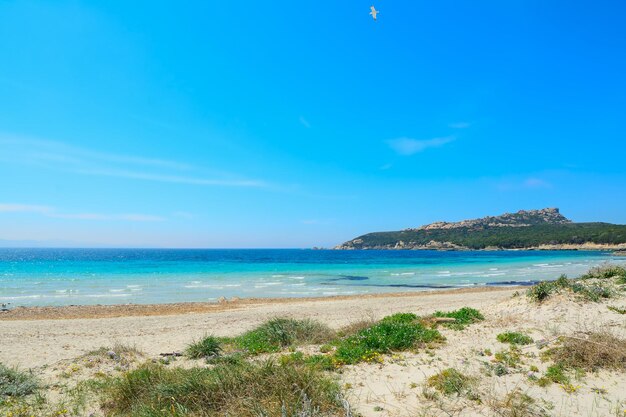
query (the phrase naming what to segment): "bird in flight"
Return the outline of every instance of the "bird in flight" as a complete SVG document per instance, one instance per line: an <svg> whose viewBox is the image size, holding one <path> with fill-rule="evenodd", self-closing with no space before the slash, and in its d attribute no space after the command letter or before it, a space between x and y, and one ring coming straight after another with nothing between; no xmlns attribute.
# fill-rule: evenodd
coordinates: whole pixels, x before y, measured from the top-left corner
<svg viewBox="0 0 626 417"><path fill-rule="evenodd" d="M378 12L372 4L371 8L371 12L368 14L372 15L373 19L376 20L377 20L377 16L379 12L379 10Z"/></svg>

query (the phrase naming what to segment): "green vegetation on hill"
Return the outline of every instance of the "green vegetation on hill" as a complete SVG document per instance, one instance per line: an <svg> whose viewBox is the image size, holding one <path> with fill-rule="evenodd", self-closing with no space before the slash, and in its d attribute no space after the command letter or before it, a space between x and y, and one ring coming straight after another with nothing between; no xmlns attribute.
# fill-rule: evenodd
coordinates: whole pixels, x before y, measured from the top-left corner
<svg viewBox="0 0 626 417"><path fill-rule="evenodd" d="M626 243L626 225L617 225L606 223L566 223L564 224L539 224L520 227L510 226L485 227L481 228L469 227L422 229L413 229L398 231L369 233L344 244L341 248L366 249L378 248L382 249L395 247L399 244L403 247L409 248L429 246L431 242L445 242L471 249L483 249L489 247L495 247L507 249L517 249L535 247L542 245L548 245L581 244L588 243L614 245Z"/></svg>

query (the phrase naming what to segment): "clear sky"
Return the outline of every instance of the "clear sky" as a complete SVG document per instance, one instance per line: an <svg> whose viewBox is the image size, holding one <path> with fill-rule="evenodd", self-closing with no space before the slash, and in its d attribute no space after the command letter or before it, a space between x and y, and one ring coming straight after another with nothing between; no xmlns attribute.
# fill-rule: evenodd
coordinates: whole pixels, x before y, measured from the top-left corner
<svg viewBox="0 0 626 417"><path fill-rule="evenodd" d="M330 246L370 231L395 230L440 220L458 220L522 209L557 207L574 221L626 222L626 2L619 0L508 0L462 1L375 0L380 13L376 22L369 15L370 1L114 1L0 1L0 240L13 244L189 247L289 247Z"/></svg>

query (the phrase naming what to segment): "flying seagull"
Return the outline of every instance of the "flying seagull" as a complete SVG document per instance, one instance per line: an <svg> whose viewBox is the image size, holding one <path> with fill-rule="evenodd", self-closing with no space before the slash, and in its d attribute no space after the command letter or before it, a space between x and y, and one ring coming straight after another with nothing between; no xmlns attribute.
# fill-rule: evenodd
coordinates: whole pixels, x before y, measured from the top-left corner
<svg viewBox="0 0 626 417"><path fill-rule="evenodd" d="M371 12L368 14L372 15L373 19L376 20L377 20L377 14L380 12L375 9L375 6L372 5L371 8Z"/></svg>

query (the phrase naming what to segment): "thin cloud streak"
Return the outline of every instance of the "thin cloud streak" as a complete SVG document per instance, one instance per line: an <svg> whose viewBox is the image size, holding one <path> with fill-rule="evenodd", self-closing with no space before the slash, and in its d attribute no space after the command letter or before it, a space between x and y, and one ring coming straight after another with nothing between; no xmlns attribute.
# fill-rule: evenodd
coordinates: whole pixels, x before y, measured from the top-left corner
<svg viewBox="0 0 626 417"><path fill-rule="evenodd" d="M75 172L87 175L93 175L115 177L161 182L185 184L196 185L215 186L244 187L268 187L266 182L254 180L227 180L209 179L190 177L171 175L165 175L119 170L82 169Z"/></svg>
<svg viewBox="0 0 626 417"><path fill-rule="evenodd" d="M311 128L311 126L309 122L302 116L299 117L299 121L304 127L308 128Z"/></svg>
<svg viewBox="0 0 626 417"><path fill-rule="evenodd" d="M0 212L18 212L43 213L47 213L53 210L51 207L46 206L34 205L20 204L4 203L0 203Z"/></svg>
<svg viewBox="0 0 626 417"><path fill-rule="evenodd" d="M418 153L430 148L434 148L443 146L448 143L452 142L455 138L451 136L447 137L436 138L424 140L420 140L404 137L399 138L386 141L387 145L399 155L408 156Z"/></svg>
<svg viewBox="0 0 626 417"><path fill-rule="evenodd" d="M107 221L151 222L158 222L167 220L164 217L144 214L113 214L91 213L69 213L59 212L56 208L49 206L33 205L9 203L0 203L0 213L32 213L44 216L50 218L80 220Z"/></svg>
<svg viewBox="0 0 626 417"><path fill-rule="evenodd" d="M203 169L189 164L168 160L125 155L94 151L75 147L60 142L13 138L0 135L0 159L12 163L19 163L36 164L51 169L87 175L95 175L126 178L139 180L187 184L203 186L246 187L262 188L269 187L267 182L256 179L242 179L230 174L223 174L219 177L213 178L192 174Z"/></svg>

